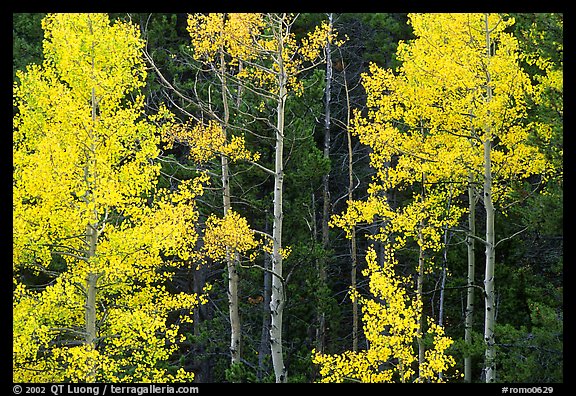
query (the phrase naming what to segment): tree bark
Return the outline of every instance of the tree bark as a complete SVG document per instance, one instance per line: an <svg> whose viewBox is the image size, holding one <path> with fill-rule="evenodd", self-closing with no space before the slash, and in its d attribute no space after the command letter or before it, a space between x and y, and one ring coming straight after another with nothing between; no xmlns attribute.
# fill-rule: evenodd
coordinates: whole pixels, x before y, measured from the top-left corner
<svg viewBox="0 0 576 396"><path fill-rule="evenodd" d="M270 356L270 345L269 341L271 316L270 313L271 291L271 273L269 272L270 268L270 255L265 252L264 264L265 270L263 275L264 279L263 304L262 309L263 310L261 340L258 355L258 359L257 380L261 382L265 373L267 372L266 356ZM266 211L265 233L269 233L268 213Z"/></svg>
<svg viewBox="0 0 576 396"><path fill-rule="evenodd" d="M444 326L444 313L445 291L447 275L448 256L448 252L449 234L448 226L445 226L443 238L443 251L442 266L440 288L439 306L438 321L438 325L442 327ZM449 215L451 207L452 199L452 191L451 189L450 197L448 201L447 210L447 215ZM443 372L439 372L438 375L439 379L443 379Z"/></svg>
<svg viewBox="0 0 576 396"><path fill-rule="evenodd" d="M99 278L99 274L90 269L86 277L86 291L85 314L85 343L89 350L95 350L96 348L97 331L96 319L96 311L97 283ZM87 258L88 263L90 263L91 258L95 256L97 237L97 232L95 227L91 223L87 227L86 240L89 247ZM90 367L86 377L86 382L95 382L97 366L95 362L91 362L89 366Z"/></svg>
<svg viewBox="0 0 576 396"><path fill-rule="evenodd" d="M469 221L469 234L466 239L468 261L467 284L466 309L465 312L465 342L467 347L471 349L472 343L472 339L474 304L475 293L474 289L475 279L475 240L473 237L476 232L476 224L475 220L476 212L476 204L475 189L472 183L473 181L471 173L469 176L468 196L469 202L469 213L468 217ZM466 352L464 360L464 380L467 384L472 382L472 359L470 353Z"/></svg>
<svg viewBox="0 0 576 396"><path fill-rule="evenodd" d="M492 199L491 149L491 139L487 139L484 143L484 204L486 212L485 271L484 281L485 297L485 311L484 340L486 345L485 356L485 379L486 383L491 383L495 381L495 341L494 334L495 320L494 297L495 283L494 279L495 267L495 243L494 226L495 212Z"/></svg>
<svg viewBox="0 0 576 396"><path fill-rule="evenodd" d="M422 377L421 367L422 369L425 357L424 332L425 320L424 316L423 301L424 266L425 265L423 233L424 223L424 219L421 217L418 227L418 241L419 249L416 297L420 304L420 314L418 318L417 343L418 347L418 377L420 381ZM426 174L422 171L421 178L421 201L423 205L426 195L426 191L425 187L426 179ZM425 140L425 130L422 119L420 119L420 127L422 140Z"/></svg>
<svg viewBox="0 0 576 396"><path fill-rule="evenodd" d="M495 355L496 357L494 330L495 324L494 294L495 284L494 277L495 269L495 240L494 227L495 213L492 196L492 173L491 168L492 130L490 125L486 125L484 142L483 146L484 152L484 181L483 198L486 214L485 269L484 283L485 301L485 311L484 340L486 345L485 354L485 383L491 383L495 381ZM488 22L488 15L485 15L486 48L487 52L487 62L489 65L491 54L491 45L490 32ZM492 100L491 76L487 67L486 96L487 104Z"/></svg>
<svg viewBox="0 0 576 396"><path fill-rule="evenodd" d="M284 364L282 339L283 327L283 312L285 304L285 295L283 273L283 259L281 254L282 244L283 200L283 184L284 176L283 165L285 104L287 95L287 78L283 60L284 41L283 32L284 16L278 23L277 39L278 43L276 57L278 69L277 76L278 80L277 117L275 153L274 184L273 236L272 273L273 271L270 308L271 314L270 342L273 367L277 384L287 382L287 372Z"/></svg>
<svg viewBox="0 0 576 396"><path fill-rule="evenodd" d="M423 337L424 335L424 321L423 298L424 268L423 236L422 231L424 224L423 220L420 220L418 233L419 245L418 269L417 278L417 290L416 294L417 300L421 303L420 308L421 312L418 318L417 343L418 347L418 379L422 378L421 368L423 367L425 356L425 349Z"/></svg>
<svg viewBox="0 0 576 396"><path fill-rule="evenodd" d="M236 256L227 246L226 248L226 261L228 277L228 290L229 314L231 334L230 343L231 365L241 363L241 326L240 322L238 294L239 277ZM229 108L227 95L225 62L223 50L220 53L220 72L223 107L224 116L222 130L223 136L226 142L227 134L227 129L229 121ZM221 155L222 188L223 202L223 215L226 216L231 208L230 193L229 168L228 159L225 155Z"/></svg>
<svg viewBox="0 0 576 396"><path fill-rule="evenodd" d="M86 278L85 322L85 343L89 350L95 350L98 330L96 323L96 311L97 283L100 276L97 270L92 267L93 258L96 256L96 250L98 239L98 214L96 209L93 209L93 220L86 227L86 232L85 236L87 249L85 257L89 269ZM86 163L84 166L84 181L86 184L86 190L83 199L87 207L94 202L93 194L95 190L93 185L96 179L95 168L96 163L95 154L94 130L90 130L90 138L88 152L86 152ZM95 88L91 88L91 117L93 125L97 120L98 107L95 92ZM95 382L97 365L94 361L89 364L89 370L86 377L86 382ZM92 59L92 65L94 68L94 59Z"/></svg>
<svg viewBox="0 0 576 396"><path fill-rule="evenodd" d="M331 98L332 65L331 60L331 48L330 43L328 40L325 47L326 59L326 75L325 100L324 137L323 158L329 160L330 154L331 136L330 132L331 124L331 114L330 112ZM322 227L322 247L325 253L329 243L329 237L330 195L329 185L330 171L322 177L323 193ZM320 302L318 312L318 324L316 338L316 348L319 353L324 353L325 337L325 332L326 328L325 321L325 314L323 304ZM326 256L323 256L318 262L318 270L320 289L323 290L327 284L326 261ZM329 14L329 22L331 28L332 26L332 14ZM325 296L321 295L322 300Z"/></svg>
<svg viewBox="0 0 576 396"><path fill-rule="evenodd" d="M346 76L346 69L343 58L342 60L342 68L344 87L346 98L347 109L346 126L346 131L348 154L348 200L350 203L353 199L354 184L353 161L353 156L352 135L350 129L350 124L351 112L349 92ZM356 230L355 226L352 225L350 239L351 269L351 288L354 293L357 289L357 249ZM352 302L352 350L357 353L358 349L358 325L359 321L358 308L358 302L356 298Z"/></svg>

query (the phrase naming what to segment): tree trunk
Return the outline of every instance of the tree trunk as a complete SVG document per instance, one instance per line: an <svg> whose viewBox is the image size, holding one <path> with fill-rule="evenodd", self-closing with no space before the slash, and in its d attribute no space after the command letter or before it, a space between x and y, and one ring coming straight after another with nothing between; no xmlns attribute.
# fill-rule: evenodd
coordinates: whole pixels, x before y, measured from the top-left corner
<svg viewBox="0 0 576 396"><path fill-rule="evenodd" d="M93 219L93 223L87 224L85 237L87 249L85 256L89 269L86 278L85 324L85 345L91 350L95 350L97 337L96 312L97 283L100 276L96 269L92 267L92 260L96 255L96 250L98 239L98 214L94 208ZM89 148L86 154L86 163L84 166L84 181L86 184L86 191L83 199L86 204L93 203L94 198L92 195L95 190L93 184L96 177L95 170L95 138L91 129L90 137ZM91 89L91 100L92 112L91 117L93 124L97 121L97 103L95 95L95 88ZM96 363L92 361L89 365L89 371L86 375L86 382L95 382L96 376ZM92 59L92 66L94 66L94 59Z"/></svg>
<svg viewBox="0 0 576 396"><path fill-rule="evenodd" d="M270 345L269 340L271 315L270 317L271 286L270 261L270 255L265 252L264 263L265 270L263 275L264 279L263 304L262 309L263 313L262 322L261 340L258 355L258 359L257 380L261 382L265 373L267 372L268 366L266 363L266 356L270 356ZM266 214L265 232L269 233L268 215L268 211Z"/></svg>
<svg viewBox="0 0 576 396"><path fill-rule="evenodd" d="M283 62L283 52L284 48L283 35L283 17L279 22L279 29L277 33L278 45L277 50L278 82L277 123L275 134L276 134L274 180L273 241L272 268L273 273L270 308L271 312L271 319L270 338L272 361L277 383L287 383L287 372L284 364L282 339L283 325L283 312L285 304L285 296L283 272L283 259L281 254L282 244L283 198L283 181L284 177L283 166L284 132L284 116L287 91L287 78Z"/></svg>
<svg viewBox="0 0 576 396"><path fill-rule="evenodd" d="M85 343L90 350L96 350L96 344L97 331L96 324L96 303L97 285L98 275L92 272L87 274L86 283L86 304L85 309L86 331L86 336ZM92 363L90 366L90 370L87 374L87 382L94 382L96 375L96 364Z"/></svg>
<svg viewBox="0 0 576 396"><path fill-rule="evenodd" d="M423 337L424 335L424 321L423 298L424 267L423 237L422 230L424 226L423 220L420 220L418 235L419 243L418 273L417 274L417 290L416 294L417 300L421 303L420 308L421 312L418 318L417 343L418 347L418 378L422 379L421 367L423 367L425 355L425 349Z"/></svg>
<svg viewBox="0 0 576 396"><path fill-rule="evenodd" d="M484 339L486 344L485 357L485 380L487 384L495 381L495 357L496 353L495 348L494 329L495 325L494 292L495 243L494 224L495 212L492 199L491 149L491 139L487 139L484 143L484 176L485 180L484 185L484 204L486 212L486 238L485 255L486 257L484 283L485 295L485 312Z"/></svg>
<svg viewBox="0 0 576 396"><path fill-rule="evenodd" d="M418 377L420 381L422 377L421 367L423 367L425 356L425 349L423 337L424 337L424 324L423 294L424 272L425 259L424 256L424 242L423 237L424 219L421 218L419 222L418 231L418 236L419 254L418 261L417 284L417 288L416 297L420 304L420 314L418 320L417 340L418 348ZM426 174L422 171L421 178L421 201L423 205L426 195L426 191L425 187L426 179ZM422 120L420 118L420 127L422 139L423 141L425 138L425 131Z"/></svg>
<svg viewBox="0 0 576 396"><path fill-rule="evenodd" d="M226 248L226 261L228 277L228 290L229 312L231 334L230 343L231 365L241 362L241 327L239 313L238 291L239 279L236 256L227 246ZM229 121L229 110L227 94L225 62L223 51L220 52L220 67L222 96L224 116L222 130L225 141L227 137L227 129ZM230 194L229 171L228 159L225 155L221 155L222 188L223 200L223 214L225 217L231 208Z"/></svg>
<svg viewBox="0 0 576 396"><path fill-rule="evenodd" d="M329 161L331 138L330 132L331 124L331 114L330 112L331 98L332 65L331 60L331 48L329 40L325 45L326 61L326 71L325 104L324 137L323 158ZM330 207L329 172L322 177L323 193L322 230L322 247L325 253L329 243L329 227ZM316 339L316 348L319 353L324 353L325 335L325 319L324 304L320 302L318 312L318 323ZM326 263L326 256L324 255L318 262L318 270L320 290L323 290L327 284ZM332 26L332 14L329 14L329 22L331 28ZM324 299L323 293L319 298Z"/></svg>
<svg viewBox="0 0 576 396"><path fill-rule="evenodd" d="M343 76L347 107L346 130L348 153L348 200L350 203L353 199L354 181L353 174L353 154L352 137L349 126L351 113L349 93L346 77L346 68L343 60L342 59ZM351 239L350 247L351 261L351 288L354 293L357 289L357 248L356 231L355 226L352 226L350 239ZM352 350L357 353L358 349L358 325L359 321L358 308L358 302L356 298L352 302Z"/></svg>
<svg viewBox="0 0 576 396"><path fill-rule="evenodd" d="M495 239L494 226L495 212L492 197L492 175L491 166L492 130L490 125L486 125L484 145L484 183L483 198L486 214L485 267L484 287L485 297L485 311L484 340L486 345L485 356L485 383L491 383L495 381L495 358L496 354L494 333L495 321L494 296ZM490 32L488 24L488 15L485 15L486 48L487 52L487 62L489 65L491 54L491 45ZM492 98L491 77L487 68L486 94L486 100L488 104Z"/></svg>
<svg viewBox="0 0 576 396"><path fill-rule="evenodd" d="M443 241L443 251L442 266L440 288L439 306L438 321L438 325L443 328L444 325L444 313L445 291L447 275L448 256L448 252L449 234L448 226L446 226L444 230ZM448 203L447 213L449 216L451 203L452 195L452 191L450 194L450 199ZM440 371L438 374L439 379L443 379L443 372Z"/></svg>
<svg viewBox="0 0 576 396"><path fill-rule="evenodd" d="M469 234L466 239L468 261L467 284L467 291L465 317L465 342L467 347L471 349L472 343L473 317L475 292L474 288L475 280L475 240L473 237L476 232L475 215L476 217L476 204L475 189L472 183L472 176L470 173L469 178L468 194L469 202ZM471 384L472 378L472 359L469 352L465 354L464 363L464 381Z"/></svg>
<svg viewBox="0 0 576 396"><path fill-rule="evenodd" d="M229 311L231 334L230 342L231 364L241 363L241 329L239 313L238 291L239 279L238 271L234 255L229 252L227 247L227 253L226 255L228 275L228 289Z"/></svg>

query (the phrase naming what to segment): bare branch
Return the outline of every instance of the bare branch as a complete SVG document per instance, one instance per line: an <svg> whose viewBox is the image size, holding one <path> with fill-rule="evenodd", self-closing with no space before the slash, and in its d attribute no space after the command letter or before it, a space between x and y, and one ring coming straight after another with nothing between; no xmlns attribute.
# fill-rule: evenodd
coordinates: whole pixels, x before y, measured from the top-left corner
<svg viewBox="0 0 576 396"><path fill-rule="evenodd" d="M527 230L529 226L525 226L525 227L511 235L496 242L495 247L496 247L502 242L504 242L511 239Z"/></svg>

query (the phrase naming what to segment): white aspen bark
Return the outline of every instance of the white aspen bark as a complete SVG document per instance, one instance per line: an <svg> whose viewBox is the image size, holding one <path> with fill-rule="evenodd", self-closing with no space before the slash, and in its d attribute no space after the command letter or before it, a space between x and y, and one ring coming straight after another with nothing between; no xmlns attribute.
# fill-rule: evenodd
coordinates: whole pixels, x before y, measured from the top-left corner
<svg viewBox="0 0 576 396"><path fill-rule="evenodd" d="M448 251L449 233L448 226L445 226L443 238L443 252L442 267L440 289L439 306L438 325L442 327L444 326L443 318L444 320L444 313L445 291L447 275ZM447 207L447 214L449 214L451 209L452 197L452 189L451 189ZM438 374L438 378L443 380L443 372L440 371Z"/></svg>
<svg viewBox="0 0 576 396"><path fill-rule="evenodd" d="M96 323L96 299L97 285L98 275L92 272L89 272L86 278L86 301L85 310L86 332L86 344L94 347L95 341L97 336Z"/></svg>
<svg viewBox="0 0 576 396"><path fill-rule="evenodd" d="M491 149L492 142L490 138L484 142L484 203L486 214L485 272L484 280L485 298L485 311L484 340L486 345L485 356L485 383L491 383L495 381L495 340L494 336L495 316L494 297L495 283L494 279L495 267L495 245L494 224L495 212L492 199Z"/></svg>
<svg viewBox="0 0 576 396"><path fill-rule="evenodd" d="M278 44L276 58L278 69L278 88L277 117L275 155L274 183L273 236L272 272L273 274L270 306L271 314L270 342L273 367L277 384L287 382L287 372L284 364L282 339L283 325L283 312L286 299L283 280L283 259L281 254L282 244L283 198L283 181L284 177L283 166L284 132L284 116L287 91L287 78L283 60L284 41L282 37L284 17L280 19L277 33Z"/></svg>
<svg viewBox="0 0 576 396"><path fill-rule="evenodd" d="M357 290L357 246L355 226L352 226L351 235L351 262L352 266L351 271L351 287L354 292ZM352 350L357 353L358 350L358 327L359 319L358 302L356 297L352 303L353 324L352 322Z"/></svg>
<svg viewBox="0 0 576 396"><path fill-rule="evenodd" d="M467 280L467 291L465 317L465 340L466 346L471 347L472 343L473 318L475 293L474 289L475 279L475 240L473 237L476 232L475 215L476 217L476 203L475 190L472 182L473 180L471 172L469 176L468 197L469 201L469 213L468 217L469 221L469 234L466 239L468 263ZM472 378L472 358L468 352L464 359L464 381L471 384Z"/></svg>
<svg viewBox="0 0 576 396"><path fill-rule="evenodd" d="M324 138L323 158L328 160L330 154L331 136L330 132L331 124L331 115L330 111L331 97L332 65L331 58L331 48L330 43L328 40L325 47L326 59L326 76L325 101ZM329 172L322 177L323 191L322 231L322 246L325 250L329 244L329 225L330 209ZM326 326L325 323L325 313L321 307L318 313L317 344L317 349L319 353L324 353L325 335ZM326 261L325 256L319 260L318 267L318 272L320 284L323 288L327 284ZM329 21L330 29L332 26L332 14L329 14Z"/></svg>
<svg viewBox="0 0 576 396"><path fill-rule="evenodd" d="M418 231L418 236L419 254L418 261L417 284L417 288L416 297L420 304L420 314L418 318L417 343L418 347L418 379L421 380L422 376L421 368L423 367L425 355L425 349L423 337L424 337L424 325L423 293L424 273L424 242L423 237L424 219L421 218L419 222ZM421 201L423 204L426 196L425 182L426 184L426 175L423 171L421 175L421 185L422 183L421 192ZM420 120L420 127L422 140L425 140L425 131L421 118Z"/></svg>
<svg viewBox="0 0 576 396"><path fill-rule="evenodd" d="M226 246L226 260L228 279L228 290L229 314L231 334L230 343L231 364L241 363L241 326L239 314L238 288L239 282L239 278L235 254ZM229 110L227 94L225 62L223 51L220 51L220 63L221 85L224 116L222 130L223 135L225 142L227 137L227 129L229 121ZM225 217L231 208L230 193L229 170L228 158L224 155L221 155L221 160L223 207L223 214Z"/></svg>
<svg viewBox="0 0 576 396"><path fill-rule="evenodd" d="M231 364L240 363L241 359L241 327L239 313L238 286L239 282L239 276L234 255L230 253L227 247L226 260L227 260L228 280L228 289L229 311L231 334L230 342Z"/></svg>
<svg viewBox="0 0 576 396"><path fill-rule="evenodd" d="M492 196L492 174L491 167L492 131L490 125L486 125L483 148L484 146L484 183L483 198L486 214L485 267L484 285L485 299L485 311L484 340L486 345L485 354L485 364L484 371L486 383L491 383L495 381L495 355L496 357L494 330L495 322L494 295L495 283L494 279L495 255L495 244L494 223L495 213ZM487 65L489 65L491 54L491 45L490 32L488 22L488 15L485 15L486 48L487 52ZM487 69L486 92L486 102L489 103L492 98L491 77Z"/></svg>
<svg viewBox="0 0 576 396"><path fill-rule="evenodd" d="M257 380L262 381L264 373L266 372L267 361L266 357L270 355L270 345L269 341L270 323L271 316L270 311L271 292L270 255L266 253L264 259L264 287L262 311L263 311L262 322L261 340L258 355L258 359ZM266 210L265 232L269 234L268 212Z"/></svg>

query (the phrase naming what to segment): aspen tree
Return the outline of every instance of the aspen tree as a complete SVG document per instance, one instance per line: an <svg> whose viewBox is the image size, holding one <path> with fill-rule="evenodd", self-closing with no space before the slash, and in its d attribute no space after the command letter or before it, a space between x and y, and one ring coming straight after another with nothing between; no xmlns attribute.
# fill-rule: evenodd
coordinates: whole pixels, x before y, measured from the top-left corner
<svg viewBox="0 0 576 396"><path fill-rule="evenodd" d="M111 25L107 14L49 14L43 21L45 63L18 73L20 83L14 86L15 109L13 140L13 260L14 270L13 375L16 382L159 382L192 380L195 375L170 362L183 337L179 327L190 321L189 311L205 300L196 294L169 292L167 288L173 273L187 261L197 261L195 223L199 220L194 199L203 193L204 176L180 183L177 193L157 188L159 142L155 116L146 118L143 113L144 101L138 90L144 85L146 73L141 53L143 43L134 25L118 22ZM27 287L26 274L47 276L47 284L40 288ZM177 321L169 320L170 313Z"/></svg>
<svg viewBox="0 0 576 396"><path fill-rule="evenodd" d="M333 225L345 228L349 236L359 221L372 223L378 215L386 221L374 238L388 245L388 249L398 250L404 248L411 239L417 244L418 252L415 292L417 305L422 306L425 274L430 272L433 255L442 248L441 240L444 229L455 226L463 211L455 210L447 214L441 198L446 192L441 182L453 176L449 164L439 160L441 141L426 119L426 109L434 100L434 93L424 90L407 78L397 78L373 65L372 76L365 75L363 80L368 94L368 104L375 109L366 120L357 114L353 121L354 131L360 138L361 142L372 147L371 164L377 171L369 190L369 199L365 202L349 201L349 210L341 215L334 216ZM414 339L418 347L416 363L417 381L429 381L424 340L426 323L420 307ZM403 207L391 208L383 193L391 189L405 190L414 185L419 186L418 191L413 194L413 200ZM418 98L417 102L406 105L403 101L405 97Z"/></svg>
<svg viewBox="0 0 576 396"><path fill-rule="evenodd" d="M368 106L372 109L366 118L357 117L355 121L360 140L374 149L370 162L377 170L376 183L372 184L368 202L350 202L348 211L335 218L335 224L346 228L358 221L370 221L376 215L389 217L391 226L397 230L395 247L402 246L418 229L415 214L425 214L430 226L426 232L428 242L418 237L420 247L437 250L441 229L455 226L466 208L459 208L446 217L431 207L444 208L442 186L446 181L462 192L469 182L481 181L483 201L487 215L485 240L468 232L467 238L482 241L486 248L485 301L486 382L494 382L495 345L494 340L494 249L498 243L494 238L494 202L505 202L510 192L508 181L546 172L549 166L541 153L528 142L529 134L536 134L545 139L549 132L545 125L525 122L525 97L532 89L528 78L518 65L517 42L503 30L512 22L497 15L467 14L409 14L417 39L409 43L400 43L397 56L403 65L395 72L372 66L369 75L364 75L364 85L368 93ZM424 172L428 183L428 200L418 199L401 211L390 212L386 202L373 193L391 188L403 189L415 183L413 176ZM426 126L426 139L418 141L413 138L423 119ZM474 194L469 193L470 206L473 210ZM470 305L467 306L467 322L471 318ZM475 286L469 276L467 288ZM391 167L386 165L394 158L396 163ZM437 194L430 194L433 188Z"/></svg>
<svg viewBox="0 0 576 396"><path fill-rule="evenodd" d="M222 143L225 144L229 141L228 132L230 121L229 91L227 79L228 71L228 66L225 58L228 53L232 54L232 64L238 64L243 58L250 59L255 55L250 53L249 44L253 33L259 30L261 23L258 14L224 13L223 14L189 15L188 20L188 30L190 34L195 58L200 59L207 64L212 64L221 83L221 95L223 112L221 122ZM231 251L230 247L225 247L228 252L225 258L228 276L228 293L231 336L230 344L231 364L239 364L241 360L241 327L238 296L239 290L238 257ZM225 218L232 209L231 202L229 159L228 153L220 153L223 206L223 215Z"/></svg>
<svg viewBox="0 0 576 396"><path fill-rule="evenodd" d="M323 158L329 162L330 156L331 136L330 132L331 128L331 115L330 111L331 101L331 87L333 75L332 58L332 50L330 41L326 41L324 50L326 58L326 75L325 79L326 83L324 91L324 131ZM330 182L330 171L322 177L322 198L323 204L322 209L321 232L321 243L323 249L327 249L329 244L329 222L331 202L329 180ZM325 313L321 307L317 314L318 320L318 326L316 330L316 347L320 352L324 351L326 326ZM318 272L320 288L325 288L327 280L326 263L326 258L323 257L318 260ZM333 23L333 15L331 12L328 16L328 23L331 30Z"/></svg>
<svg viewBox="0 0 576 396"><path fill-rule="evenodd" d="M230 165L237 161L257 161L260 154L249 152L245 147L244 136L231 134L232 126L230 120L232 93L229 86L233 80L230 76L242 60L252 57L247 46L253 33L259 30L260 22L257 14L234 13L215 13L211 14L189 14L187 22L194 59L209 67L220 82L221 108L214 105L209 93L208 103L204 103L200 98L190 99L170 84L154 64L151 56L147 55L148 60L152 64L164 85L179 96L200 109L201 117L185 112L190 118L187 122L179 123L173 120L164 137L169 149L176 143L189 148L189 159L204 165L219 157L221 174L223 223L229 229L225 236L234 239L233 232L234 223L228 220L239 219L239 214L233 211L231 200L232 195L230 186L231 178ZM220 242L217 247L208 246L207 251L224 248L227 252L226 256L216 258L225 262L228 278L228 307L230 326L230 347L231 365L240 364L242 360L241 345L242 335L239 308L239 268L242 252L231 246L222 247ZM234 232L241 234L247 230L239 228ZM237 102L241 99L239 88ZM209 228L214 225L213 221L208 223ZM215 260L215 255L208 255ZM214 239L208 243L215 244ZM210 121L203 121L205 117Z"/></svg>
<svg viewBox="0 0 576 396"><path fill-rule="evenodd" d="M289 250L282 247L282 195L285 158L283 154L285 135L285 104L288 96L292 94L298 95L302 93L303 85L298 79L298 74L310 69L323 60L321 50L327 40L331 41L334 37L327 24L323 24L307 35L298 44L290 30L297 16L284 14L243 14L237 13L217 14L190 14L188 20L188 30L191 34L194 56L211 67L220 81L225 115L213 108L210 97L206 103L196 95L197 103L175 88L154 65L152 58L148 57L164 85L187 103L197 107L212 120L209 124L219 123L223 130L219 139L212 140L215 144L198 143L203 139L193 139L192 135L203 136L204 127L198 118L178 107L196 121L196 125L190 122L182 128L178 126L169 129L168 141L184 143L193 149L195 154L206 153L203 160L207 161L216 154L224 154L229 160L243 160L274 178L272 234L258 231L265 238L264 249L269 251L272 259L271 269L263 268L251 263L251 267L258 267L272 275L272 292L275 298L270 299L270 315L274 322L270 330L270 344L274 346L273 361L277 382L285 382L286 378L282 355L282 313L285 302L282 262ZM232 136L232 141L227 142L228 131L237 130L246 133L254 133L247 127L228 119L226 108L231 104L230 97L235 85L237 97L235 111L243 117L263 122L273 133L274 151L273 168L260 164L258 153L251 155L244 147L244 138ZM260 101L257 108L241 109L241 92L248 92ZM221 169L226 176L226 165ZM266 241L271 242L268 250ZM226 62L225 68L222 62L224 58ZM237 149L240 154L234 155Z"/></svg>
<svg viewBox="0 0 576 396"><path fill-rule="evenodd" d="M467 179L473 182L481 180L481 195L486 215L485 240L473 234L468 234L469 246L472 238L481 241L485 246L485 272L484 283L485 311L484 337L486 345L485 368L485 382L495 382L495 342L494 338L495 314L495 249L498 243L495 238L494 221L497 212L495 205L504 208L511 190L509 181L547 173L549 166L541 152L529 143L529 134L536 134L548 140L549 129L543 124L526 122L526 98L534 92L527 75L519 66L519 53L517 41L503 30L514 23L513 19L493 14L456 14L434 15L411 15L411 21L417 35L421 37L405 54L414 60L415 66L432 77L432 83L442 90L449 101L439 105L441 115L436 122L439 126L469 142L471 150L464 163L474 174ZM471 327L471 301L473 294L470 290L468 298L467 323ZM472 210L476 193L471 188L468 199ZM427 57L415 58L420 51L427 51ZM469 290L473 280L468 276ZM474 225L472 218L469 225Z"/></svg>
<svg viewBox="0 0 576 396"><path fill-rule="evenodd" d="M273 168L269 169L254 161L250 162L274 178L272 235L268 236L272 245L270 251L272 260L270 269L272 276L270 308L271 315L270 338L272 361L277 382L287 382L287 373L284 363L282 339L283 323L283 313L286 300L285 280L283 274L283 261L287 251L282 244L284 164L285 127L286 121L285 109L287 99L291 93L299 95L304 87L298 79L298 74L312 67L321 57L321 51L326 40L331 40L333 35L325 23L303 38L302 43L297 43L291 28L297 16L285 14L250 14L250 25L244 25L248 34L225 49L227 54L236 62L241 62L242 66L235 79L242 83L242 87L261 97L260 113L268 106L275 108L264 120L273 132L274 150ZM189 29L200 32L214 16L192 16L190 20L194 22ZM215 39L201 42L207 50L218 48L218 35L210 28ZM305 64L312 61L312 65Z"/></svg>
<svg viewBox="0 0 576 396"><path fill-rule="evenodd" d="M353 156L352 133L350 129L351 107L350 103L348 83L344 72L344 88L346 95L346 107L347 111L346 116L346 132L348 155L348 201L353 203L354 197L353 198L354 185ZM355 293L357 289L357 272L358 274L357 243L356 230L354 226L351 226L349 237L350 241L351 265L351 289L352 293ZM358 341L359 337L358 332L358 324L359 320L358 309L358 303L357 299L353 299L352 304L352 349L355 353L358 349ZM343 69L345 70L344 64Z"/></svg>

